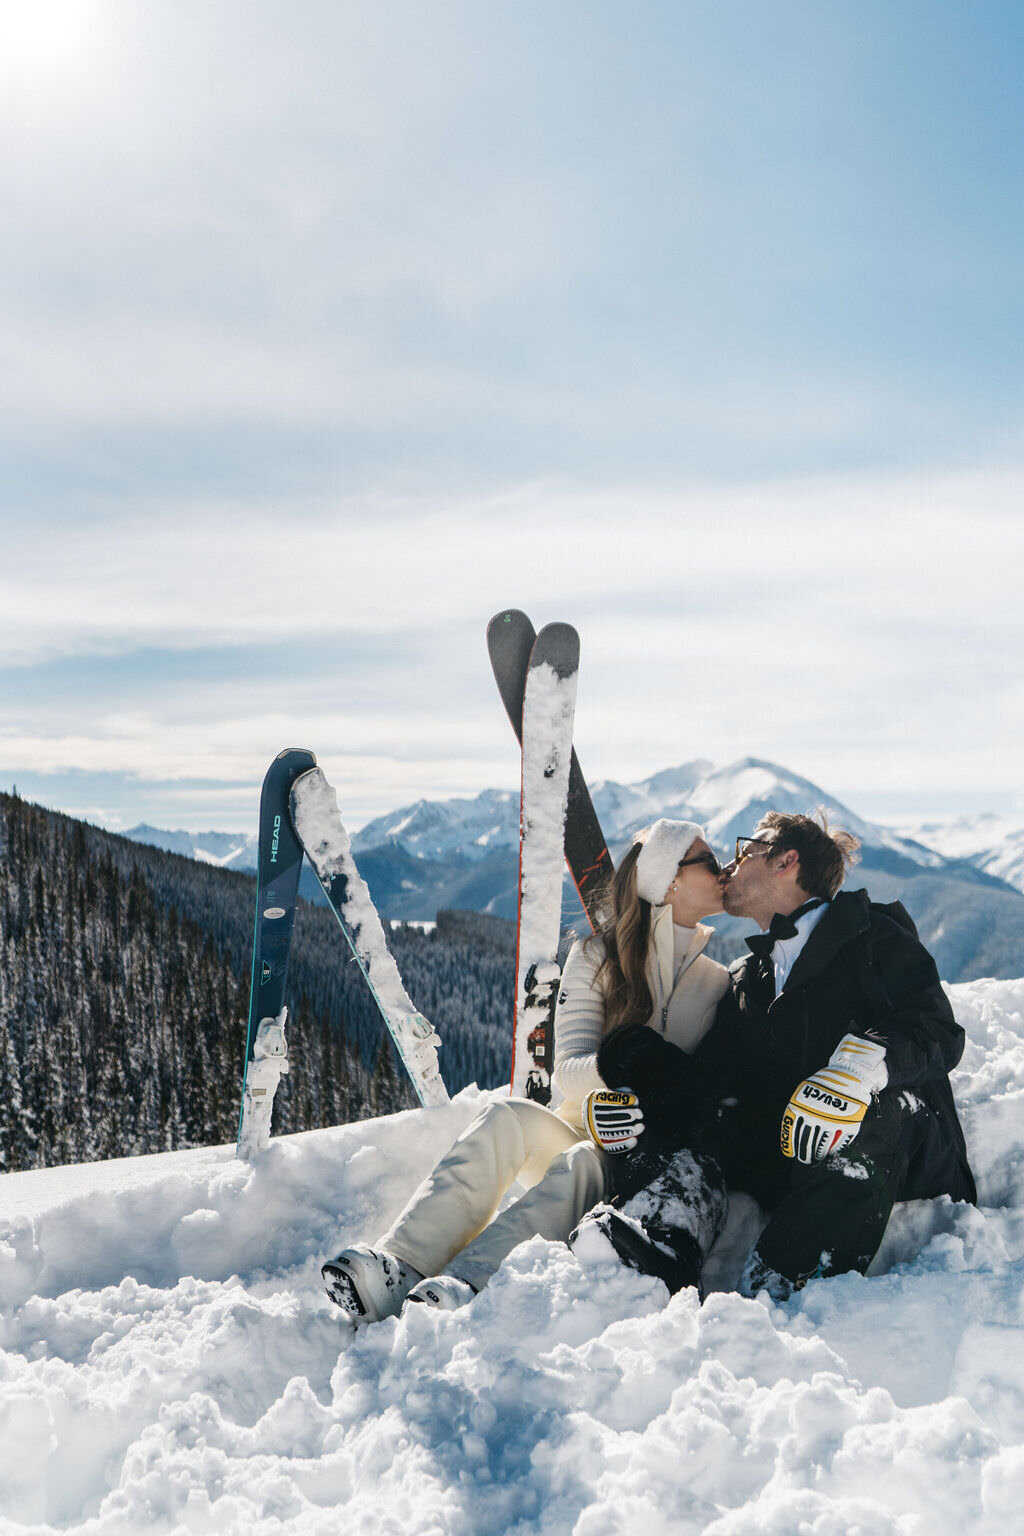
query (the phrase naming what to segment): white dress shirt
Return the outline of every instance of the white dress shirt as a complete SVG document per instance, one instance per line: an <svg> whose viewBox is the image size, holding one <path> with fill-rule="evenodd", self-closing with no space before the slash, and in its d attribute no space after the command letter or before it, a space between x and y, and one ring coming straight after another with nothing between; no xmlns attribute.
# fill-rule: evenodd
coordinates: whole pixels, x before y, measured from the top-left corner
<svg viewBox="0 0 1024 1536"><path fill-rule="evenodd" d="M797 959L812 931L829 909L829 903L825 902L805 913L796 921L797 933L791 938L776 940L770 955L774 970L775 992L776 997L781 993Z"/></svg>

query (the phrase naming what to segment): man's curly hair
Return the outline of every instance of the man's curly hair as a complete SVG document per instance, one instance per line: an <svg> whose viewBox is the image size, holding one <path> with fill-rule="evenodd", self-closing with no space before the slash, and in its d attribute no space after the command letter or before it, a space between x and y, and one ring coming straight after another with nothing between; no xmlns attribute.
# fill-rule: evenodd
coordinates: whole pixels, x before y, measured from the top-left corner
<svg viewBox="0 0 1024 1536"><path fill-rule="evenodd" d="M858 860L859 838L841 829L830 827L825 809L821 806L811 815L792 814L770 811L762 817L756 829L757 834L768 833L772 844L769 857L791 850L797 851L800 862L799 885L811 896L830 901L841 886L848 870Z"/></svg>

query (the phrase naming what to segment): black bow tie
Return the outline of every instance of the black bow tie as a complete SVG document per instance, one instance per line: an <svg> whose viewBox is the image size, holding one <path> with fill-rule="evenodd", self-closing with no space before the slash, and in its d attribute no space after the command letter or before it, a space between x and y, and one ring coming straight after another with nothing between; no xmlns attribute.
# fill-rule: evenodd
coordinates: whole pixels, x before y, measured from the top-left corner
<svg viewBox="0 0 1024 1536"><path fill-rule="evenodd" d="M751 935L746 938L746 943L754 955L768 957L777 940L795 937L798 931L797 920L806 913L823 904L822 899L811 899L790 914L776 913L772 919L769 928L766 932Z"/></svg>

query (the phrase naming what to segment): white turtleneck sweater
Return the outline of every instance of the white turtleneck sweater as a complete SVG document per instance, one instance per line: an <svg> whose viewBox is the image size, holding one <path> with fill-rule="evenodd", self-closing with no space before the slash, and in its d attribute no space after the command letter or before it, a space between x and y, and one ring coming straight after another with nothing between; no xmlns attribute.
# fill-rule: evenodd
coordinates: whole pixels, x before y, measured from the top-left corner
<svg viewBox="0 0 1024 1536"><path fill-rule="evenodd" d="M703 925L688 929L673 924L671 907L655 908L647 965L647 977L654 1005L648 1025L690 1054L713 1023L717 1003L728 988L728 971L703 953L713 930ZM605 1023L604 996L595 978L605 955L603 945L595 938L575 943L565 965L555 1024L554 1082L565 1098L557 1113L572 1124L579 1125L579 1105L587 1093L606 1086L597 1070L596 1058Z"/></svg>

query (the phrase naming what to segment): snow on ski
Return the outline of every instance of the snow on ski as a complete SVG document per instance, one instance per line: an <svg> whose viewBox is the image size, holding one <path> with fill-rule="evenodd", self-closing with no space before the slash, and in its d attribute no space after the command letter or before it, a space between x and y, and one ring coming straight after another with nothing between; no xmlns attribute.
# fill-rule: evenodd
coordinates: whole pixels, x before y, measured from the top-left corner
<svg viewBox="0 0 1024 1536"><path fill-rule="evenodd" d="M565 858L591 926L596 929L602 920L602 905L614 871L614 866L576 754L574 749L570 761L568 802L565 835ZM522 740L523 699L530 656L536 635L532 622L521 610L502 610L492 618L487 629L487 644L493 672L503 702L518 739Z"/></svg>
<svg viewBox="0 0 1024 1536"><path fill-rule="evenodd" d="M579 656L579 638L568 624L550 624L539 633L531 651L522 708L522 777L519 916L517 950L516 1010L511 1084L512 1092L546 1104L550 1101L553 1054L553 1015L560 979L557 954L561 928L562 875L573 727Z"/></svg>
<svg viewBox="0 0 1024 1536"><path fill-rule="evenodd" d="M273 1101L281 1076L288 1073L285 987L303 851L293 831L289 815L289 794L296 777L316 765L314 753L304 749L285 749L275 759L265 775L260 802L256 912L252 961L250 1004L242 1099L236 1156L250 1160L269 1140Z"/></svg>
<svg viewBox="0 0 1024 1536"><path fill-rule="evenodd" d="M381 920L353 858L349 836L341 819L336 792L319 768L314 767L297 777L291 791L291 815L295 831L319 878L323 890L399 1052L421 1102L425 1105L445 1104L450 1099L438 1068L437 1047L441 1043L432 1025L418 1012L407 994L396 963L388 948Z"/></svg>

